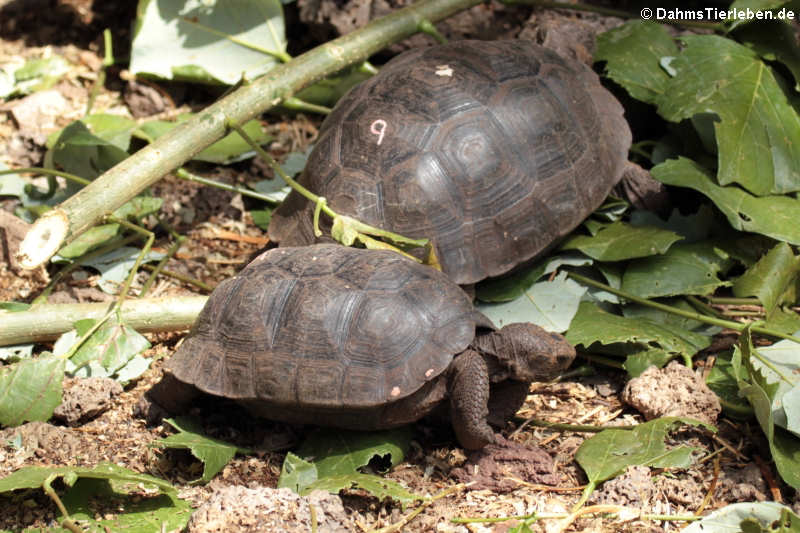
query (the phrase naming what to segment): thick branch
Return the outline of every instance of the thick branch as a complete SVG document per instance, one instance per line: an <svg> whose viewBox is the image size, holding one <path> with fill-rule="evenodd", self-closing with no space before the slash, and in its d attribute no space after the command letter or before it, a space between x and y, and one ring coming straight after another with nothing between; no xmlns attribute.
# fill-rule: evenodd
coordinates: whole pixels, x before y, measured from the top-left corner
<svg viewBox="0 0 800 533"><path fill-rule="evenodd" d="M20 312L0 312L0 346L52 340L73 327L74 322L85 318L100 319L111 309L113 302L107 303L63 304L45 304ZM140 332L156 332L188 329L197 317L206 301L207 296L191 296L150 299L128 300L122 304L122 318L125 323Z"/></svg>
<svg viewBox="0 0 800 533"><path fill-rule="evenodd" d="M226 134L226 120L243 123L288 98L301 89L348 66L361 62L386 46L415 33L422 20L438 21L458 11L478 4L480 0L422 0L415 4L372 22L363 28L318 47L272 70L268 74L228 95L114 167L36 222L21 244L18 259L23 268L33 268L45 262L63 246L167 173L177 168L197 153Z"/></svg>

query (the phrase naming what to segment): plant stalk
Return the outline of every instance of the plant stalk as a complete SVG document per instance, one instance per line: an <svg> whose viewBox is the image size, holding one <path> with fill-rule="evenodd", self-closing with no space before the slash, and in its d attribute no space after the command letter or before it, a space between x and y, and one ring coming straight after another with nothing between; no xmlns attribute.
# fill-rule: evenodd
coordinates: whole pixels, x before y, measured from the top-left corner
<svg viewBox="0 0 800 533"><path fill-rule="evenodd" d="M115 304L113 301L102 303L58 304L45 304L32 307L26 311L14 312L0 311L0 346L4 346L53 340L63 333L72 329L74 322L87 318L99 320L103 318ZM176 297L172 296L163 298L127 300L121 304L122 321L139 332L160 332L187 329L191 326L207 300L207 296Z"/></svg>

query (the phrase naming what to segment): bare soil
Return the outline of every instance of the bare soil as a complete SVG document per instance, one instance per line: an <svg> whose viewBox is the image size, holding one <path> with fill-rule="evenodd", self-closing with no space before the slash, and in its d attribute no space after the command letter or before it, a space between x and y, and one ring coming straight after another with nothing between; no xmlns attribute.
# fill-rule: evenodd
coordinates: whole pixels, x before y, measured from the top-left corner
<svg viewBox="0 0 800 533"><path fill-rule="evenodd" d="M519 521L463 525L450 520L461 517L493 518L569 511L587 480L573 457L588 434L540 427L526 421L531 417L559 423L623 426L643 421L647 417L677 414L704 417L721 428L717 437L700 431L680 431L670 444L697 446L704 456L719 450L714 459L697 462L692 468L665 472L638 466L602 486L590 503L623 505L651 513L688 514L715 509L733 502L785 498L791 493L776 483L766 446L756 429L719 415L719 406L709 399L700 376L707 368L702 359L695 371L666 369L638 388L630 384L623 395L624 376L613 372L551 384L534 384L517 420L508 424L497 444L468 455L456 446L451 432L425 420L416 425L414 445L405 461L386 475L420 494L441 495L400 528L405 531L506 531ZM132 414L136 403L161 375L162 359L170 355L185 332L167 334L147 335L152 344L146 355L155 359L146 375L123 390L110 384L65 380L65 403L57 421L0 429L0 478L27 465L91 466L105 460L171 481L198 510L190 526L192 531L309 531L308 503L275 488L286 448L301 439L304 430L252 419L227 402L197 407L207 433L256 449L255 455L237 456L206 486L190 484L203 468L188 452L159 450L148 445L173 431L167 426L148 427ZM11 109L21 101L0 103L0 160L10 166L41 165L46 135L81 116L100 66L100 30L111 26L118 52L124 55L135 2L91 2L87 0L0 0L0 63L14 57L37 57L50 52L64 55L77 68L54 88L63 106L49 121L20 122ZM165 201L161 216L188 239L166 268L213 286L235 273L268 242L264 232L253 224L242 197L168 176L150 190ZM487 3L448 26L449 36L530 37L586 61L591 57L593 34L619 22L615 19L541 11L519 10ZM112 68L94 109L140 118L195 109L210 101L204 90L172 84L154 85L131 81L123 70ZM312 495L320 531L367 531L399 523L413 511L355 490L337 495ZM13 219L14 197L0 197L0 300L32 301L46 286L56 269L20 270L11 257L26 227ZM40 490L0 495L0 530L57 526L59 511ZM276 140L270 150L279 158L312 142L320 119L271 115L264 122ZM647 522L610 515L578 517L568 531L667 531L682 523ZM100 301L110 297L97 288L98 273L88 268L56 285L49 302ZM262 163L250 161L224 169L202 168L206 175L232 184L271 176ZM163 276L150 294L163 296L203 292L191 285ZM679 396L706 400L683 402L689 410L675 410L680 402L665 400L677 391ZM554 531L558 521L550 520L531 525L533 531ZM114 514L114 507L99 501L97 514ZM171 242L161 234L155 247L164 252ZM500 22L491 33L484 22L493 15ZM146 280L145 272L137 280L134 291ZM313 2L300 2L300 13Z"/></svg>

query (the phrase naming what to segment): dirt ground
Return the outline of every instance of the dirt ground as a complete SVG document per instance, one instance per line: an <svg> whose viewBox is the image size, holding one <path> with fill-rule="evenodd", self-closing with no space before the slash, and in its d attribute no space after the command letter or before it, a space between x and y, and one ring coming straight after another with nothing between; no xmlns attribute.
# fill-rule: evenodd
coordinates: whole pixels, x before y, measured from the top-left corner
<svg viewBox="0 0 800 533"><path fill-rule="evenodd" d="M665 472L639 467L602 486L589 504L623 505L649 513L688 514L707 511L738 501L771 500L781 497L781 488L775 481L764 440L749 426L724 417L697 377L704 370L702 360L695 372L670 368L639 385L642 392L623 392L624 377L616 371L533 386L518 419L508 424L499 442L480 453L467 454L455 445L451 432L425 420L416 425L414 444L406 460L386 475L419 494L441 495L400 528L405 531L506 531L519 521L461 525L452 518L521 516L536 512L566 512L576 502L587 479L573 458L578 447L589 434L538 427L525 421L532 417L550 422L595 425L628 425L673 412L680 399L693 398L676 414L703 417L719 426L718 436L698 431L680 431L671 443L696 446L703 450L693 468ZM153 346L145 355L157 359L145 376L123 390L101 383L64 383L71 406L91 404L101 413L88 421L75 420L66 408L61 421L29 424L0 430L0 478L26 465L92 466L103 460L166 479L180 488L180 494L199 508L191 531L253 531L264 530L309 531L308 509L294 495L274 491L287 445L298 442L303 430L251 419L232 404L204 405L196 410L208 433L257 450L254 455L237 456L206 486L189 484L201 474L202 466L187 452L153 449L151 442L173 432L166 426L148 427L132 414L136 402L160 378L163 359L171 354L185 332L147 335ZM125 56L135 2L93 2L89 0L0 0L0 62L58 52L77 67L54 88L65 101L58 114L26 123L13 113L18 101L0 102L0 160L10 166L41 165L46 135L81 116L101 63L101 29L112 27L118 55ZM150 190L165 201L161 216L188 239L166 268L213 286L232 275L268 242L263 231L254 225L240 196L168 176ZM490 37L482 21L496 15L496 36L531 38L585 61L590 59L593 33L618 24L619 20L546 11L514 10L487 3L461 18L447 34ZM112 67L94 109L137 117L199 109L210 101L208 92L178 84L164 84L163 90L147 90L152 85L133 82L124 70ZM321 531L367 531L397 524L413 511L355 490L329 496L314 495ZM55 270L22 271L10 263L10 255L21 234L12 223L4 222L0 286L0 300L30 301L44 289ZM55 526L60 513L41 490L0 495L0 530ZM319 117L269 115L264 123L276 140L270 150L278 159L313 142ZM665 531L681 528L682 522L646 522L616 515L578 517L568 531ZM49 302L92 302L111 298L97 288L98 273L86 268L82 274L57 284ZM231 183L252 182L270 175L263 164L251 160L226 168L201 168L208 177ZM193 294L203 291L169 277L161 277L150 296ZM546 520L531 526L532 531L556 531L557 520ZM0 197L0 207L9 214L17 204L13 197ZM171 241L160 234L155 249L165 251ZM288 18L296 22L311 2L300 2L300 10ZM96 512L106 515L115 511L100 501ZM708 355L727 344L723 334ZM235 502L240 516L233 516L227 503ZM148 274L141 273L133 289L140 287ZM293 523L274 514L294 514Z"/></svg>

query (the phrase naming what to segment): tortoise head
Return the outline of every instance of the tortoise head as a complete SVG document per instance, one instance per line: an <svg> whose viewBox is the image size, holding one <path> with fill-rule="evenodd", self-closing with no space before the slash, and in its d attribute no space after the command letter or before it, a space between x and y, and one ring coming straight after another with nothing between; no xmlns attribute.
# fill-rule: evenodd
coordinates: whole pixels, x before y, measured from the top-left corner
<svg viewBox="0 0 800 533"><path fill-rule="evenodd" d="M526 382L550 380L569 367L576 355L574 347L568 343L562 335L547 331L531 323L513 323L505 326L499 330L487 333L476 338L474 344L477 349L487 355L493 356L501 373L506 375L493 376L493 380L509 378L513 380Z"/></svg>

